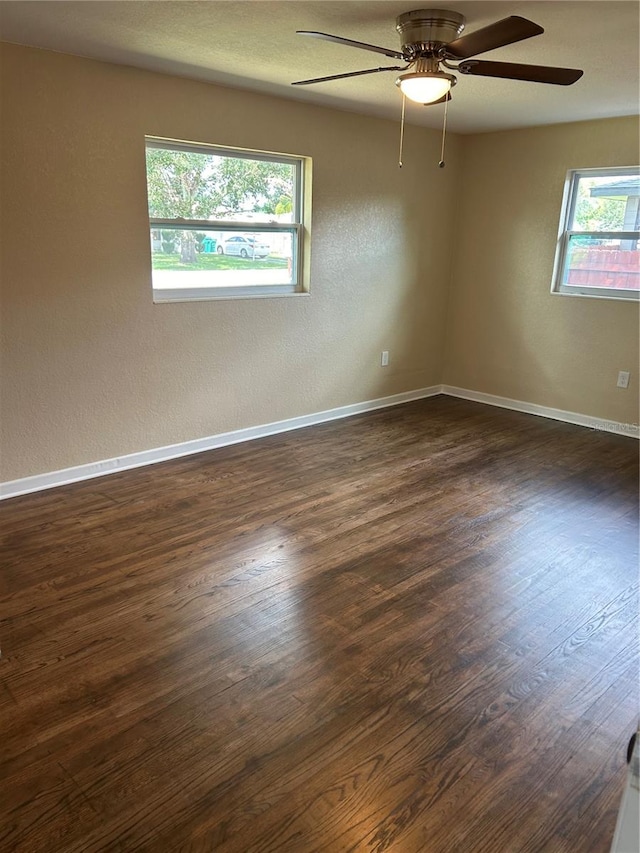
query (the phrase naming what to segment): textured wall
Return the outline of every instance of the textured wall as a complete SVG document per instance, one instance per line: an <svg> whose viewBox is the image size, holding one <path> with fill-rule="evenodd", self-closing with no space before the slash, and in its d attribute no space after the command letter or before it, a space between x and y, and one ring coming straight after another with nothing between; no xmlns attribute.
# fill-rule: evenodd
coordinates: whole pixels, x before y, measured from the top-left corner
<svg viewBox="0 0 640 853"><path fill-rule="evenodd" d="M438 170L439 133L408 127L403 171L397 169L398 124L269 97L23 47L4 45L2 49L2 379L2 452L0 480L9 480L440 383L458 143L455 135L448 140L448 169ZM311 297L153 305L151 289L144 150L144 134L306 155L314 159ZM379 367L380 350L390 350L391 366Z"/></svg>
<svg viewBox="0 0 640 853"><path fill-rule="evenodd" d="M638 164L638 118L622 118L465 137L463 141L461 205L457 221L444 375L447 384L625 423L638 423L638 307L635 303L551 295L550 290L565 175L568 169ZM629 390L616 389L617 372L622 368L632 372Z"/></svg>
<svg viewBox="0 0 640 853"><path fill-rule="evenodd" d="M638 122L630 118L448 139L448 168L438 170L439 133L408 127L403 171L397 169L398 124L269 97L13 45L2 47L0 216L2 307L0 480L10 480L444 382L462 387L623 422L638 421L638 306L628 303L551 296L549 291L564 176L567 168L637 163ZM155 306L152 302L144 162L144 134L309 155L314 160L311 296ZM618 368L633 371L628 391L614 387ZM391 366L379 367L380 350L391 352Z"/></svg>

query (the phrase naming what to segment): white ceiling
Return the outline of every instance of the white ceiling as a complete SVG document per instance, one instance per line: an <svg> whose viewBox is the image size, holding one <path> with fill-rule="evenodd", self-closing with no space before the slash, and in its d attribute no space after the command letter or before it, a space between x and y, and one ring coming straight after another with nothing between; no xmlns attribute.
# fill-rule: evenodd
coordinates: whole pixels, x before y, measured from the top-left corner
<svg viewBox="0 0 640 853"><path fill-rule="evenodd" d="M394 17L413 8L447 7L466 15L466 33L514 13L544 26L545 34L483 55L484 59L584 68L584 78L569 87L459 76L447 122L452 130L464 133L636 114L639 100L639 6L638 2L539 0L528 2L439 1L431 4L414 0L348 0L339 3L332 0L242 0L120 0L69 2L65 0L2 0L0 7L0 37L4 40L267 93L398 120L401 100L394 83L396 74L391 72L299 88L290 86L291 81L395 63L377 54L296 35L296 29L317 30L396 49L400 48ZM411 123L440 127L443 107L410 106L407 117Z"/></svg>

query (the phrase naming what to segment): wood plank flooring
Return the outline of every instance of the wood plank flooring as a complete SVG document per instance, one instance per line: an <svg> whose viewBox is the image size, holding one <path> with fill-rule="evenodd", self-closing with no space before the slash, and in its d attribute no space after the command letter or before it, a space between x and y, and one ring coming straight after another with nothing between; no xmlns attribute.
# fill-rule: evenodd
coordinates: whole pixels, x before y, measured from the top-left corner
<svg viewBox="0 0 640 853"><path fill-rule="evenodd" d="M84 853L121 851L235 853L382 851L404 853L607 853L625 780L625 747L638 721L638 441L445 397L439 397L20 498L0 504L2 528L0 703L0 849L17 853Z"/></svg>

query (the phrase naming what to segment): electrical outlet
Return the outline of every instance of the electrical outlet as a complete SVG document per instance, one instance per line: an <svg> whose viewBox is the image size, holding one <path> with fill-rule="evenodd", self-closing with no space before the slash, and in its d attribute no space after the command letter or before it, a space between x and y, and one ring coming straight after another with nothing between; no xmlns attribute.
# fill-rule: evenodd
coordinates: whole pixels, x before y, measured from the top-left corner
<svg viewBox="0 0 640 853"><path fill-rule="evenodd" d="M389 352L387 351L382 351L381 356L381 366L388 366L389 364Z"/></svg>
<svg viewBox="0 0 640 853"><path fill-rule="evenodd" d="M629 371L622 371L622 370L618 372L617 387L625 389L628 388L629 381L630 375Z"/></svg>

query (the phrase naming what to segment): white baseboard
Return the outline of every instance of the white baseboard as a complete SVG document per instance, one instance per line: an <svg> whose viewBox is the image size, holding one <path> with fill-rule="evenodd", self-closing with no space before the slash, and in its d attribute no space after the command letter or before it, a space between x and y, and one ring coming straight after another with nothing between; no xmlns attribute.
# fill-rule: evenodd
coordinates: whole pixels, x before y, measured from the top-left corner
<svg viewBox="0 0 640 853"><path fill-rule="evenodd" d="M447 385L437 385L429 387L353 404L255 427L246 428L96 462L0 483L0 500L5 499L148 465L246 441L322 423L441 394L562 421L598 430L639 438L640 428L638 424L627 424L605 420L589 416Z"/></svg>
<svg viewBox="0 0 640 853"><path fill-rule="evenodd" d="M259 426L246 428L118 457L0 483L0 500L22 495L147 465L288 431L319 424L440 394L442 387L438 385L353 404Z"/></svg>
<svg viewBox="0 0 640 853"><path fill-rule="evenodd" d="M636 423L624 423L606 420L578 413L562 410L498 396L442 384L440 392L446 395L508 409L544 417L590 428L596 430L606 431L631 437L640 438L640 425Z"/></svg>

